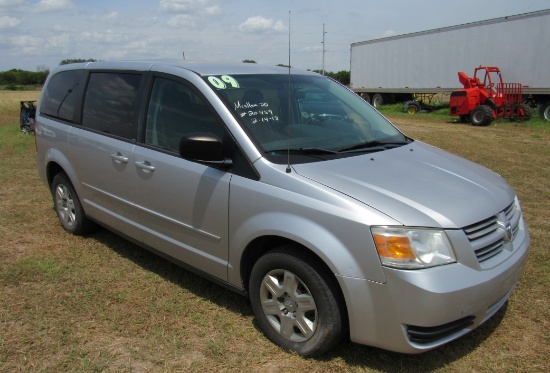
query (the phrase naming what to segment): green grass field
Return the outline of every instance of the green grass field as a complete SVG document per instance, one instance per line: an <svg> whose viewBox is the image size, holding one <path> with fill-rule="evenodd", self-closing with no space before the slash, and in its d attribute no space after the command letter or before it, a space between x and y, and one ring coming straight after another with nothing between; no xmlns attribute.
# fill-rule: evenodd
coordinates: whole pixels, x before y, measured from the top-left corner
<svg viewBox="0 0 550 373"><path fill-rule="evenodd" d="M57 220L49 192L39 179L35 167L34 137L19 133L19 100L35 99L39 92L0 92L0 372L177 372L181 371L338 372L494 372L539 372L550 371L550 181L550 124L512 123L501 121L487 127L474 127L457 123L447 115L408 115L383 107L384 112L403 131L412 137L470 159L494 170L506 178L519 195L532 238L531 249L524 275L505 307L483 326L466 336L438 349L419 355L405 355L345 342L320 359L306 359L280 349L268 341L255 326L248 300L169 263L107 231L101 230L87 237L75 237L64 232Z"/></svg>

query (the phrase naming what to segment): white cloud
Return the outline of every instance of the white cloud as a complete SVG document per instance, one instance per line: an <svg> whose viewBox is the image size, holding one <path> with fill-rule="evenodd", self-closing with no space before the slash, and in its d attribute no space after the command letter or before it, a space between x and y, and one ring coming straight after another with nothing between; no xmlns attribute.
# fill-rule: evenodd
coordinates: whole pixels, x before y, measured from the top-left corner
<svg viewBox="0 0 550 373"><path fill-rule="evenodd" d="M191 13L201 9L203 9L207 6L208 0L161 0L159 5L162 12L173 13Z"/></svg>
<svg viewBox="0 0 550 373"><path fill-rule="evenodd" d="M41 0L35 5L34 10L38 12L47 12L57 10L66 9L70 8L74 6L73 0Z"/></svg>
<svg viewBox="0 0 550 373"><path fill-rule="evenodd" d="M272 19L268 19L261 16L255 16L249 18L244 22L239 25L238 28L241 32L250 33L260 33L273 31L278 32L285 32L289 29L286 28L281 20L275 21Z"/></svg>
<svg viewBox="0 0 550 373"><path fill-rule="evenodd" d="M173 17L169 20L168 20L167 24L171 27L178 28L192 28L196 27L197 24L195 20L195 17L185 14L181 14Z"/></svg>
<svg viewBox="0 0 550 373"><path fill-rule="evenodd" d="M385 31L381 37L388 37L396 35L396 32L395 31L390 29L390 30Z"/></svg>
<svg viewBox="0 0 550 373"><path fill-rule="evenodd" d="M119 15L118 12L115 11L100 17L101 20L107 22L114 22L118 20L119 19Z"/></svg>
<svg viewBox="0 0 550 373"><path fill-rule="evenodd" d="M175 14L167 23L170 27L179 28L195 28L198 24L202 23L201 18L207 16L213 16L221 13L221 8L217 5L210 5L211 1L209 0L160 0L160 11L166 13Z"/></svg>
<svg viewBox="0 0 550 373"><path fill-rule="evenodd" d="M7 16L4 16L0 17L0 29L12 28L17 27L20 23L21 25L21 20L17 18Z"/></svg>
<svg viewBox="0 0 550 373"><path fill-rule="evenodd" d="M95 43L103 45L106 44L110 44L112 45L128 41L126 35L122 35L118 33L116 33L111 30L106 30L104 31L84 32L80 34L79 38L81 42L91 43Z"/></svg>
<svg viewBox="0 0 550 373"><path fill-rule="evenodd" d="M205 10L208 15L216 15L221 13L221 9L219 6L215 5L215 6L206 7Z"/></svg>

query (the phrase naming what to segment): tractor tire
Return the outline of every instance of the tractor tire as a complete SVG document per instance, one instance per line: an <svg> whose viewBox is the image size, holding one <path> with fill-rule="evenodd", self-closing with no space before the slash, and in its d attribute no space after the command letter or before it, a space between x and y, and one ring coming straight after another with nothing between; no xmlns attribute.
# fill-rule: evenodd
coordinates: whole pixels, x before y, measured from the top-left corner
<svg viewBox="0 0 550 373"><path fill-rule="evenodd" d="M409 114L415 114L421 111L421 107L419 103L415 101L409 101L405 104L407 105L406 112Z"/></svg>
<svg viewBox="0 0 550 373"><path fill-rule="evenodd" d="M530 106L522 103L521 105L520 103L520 107L523 112L524 115L520 119L524 121L527 121L531 119L532 115L532 110Z"/></svg>
<svg viewBox="0 0 550 373"><path fill-rule="evenodd" d="M550 101L543 104L540 109L540 114L541 118L546 119L544 120L550 121Z"/></svg>
<svg viewBox="0 0 550 373"><path fill-rule="evenodd" d="M372 107L373 105L376 109L377 108L384 104L384 99L382 95L377 93L378 94L374 94L374 95L372 98Z"/></svg>
<svg viewBox="0 0 550 373"><path fill-rule="evenodd" d="M492 109L488 106L484 105L479 105L473 109L470 116L472 126L486 126L490 124L494 120L493 113Z"/></svg>

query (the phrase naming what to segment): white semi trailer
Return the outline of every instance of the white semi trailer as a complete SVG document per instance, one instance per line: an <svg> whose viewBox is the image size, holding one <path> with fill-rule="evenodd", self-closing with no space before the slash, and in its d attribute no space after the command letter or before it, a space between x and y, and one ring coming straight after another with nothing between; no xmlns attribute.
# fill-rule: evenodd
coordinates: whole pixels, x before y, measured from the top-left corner
<svg viewBox="0 0 550 373"><path fill-rule="evenodd" d="M414 95L448 93L462 87L458 79L458 72L462 71L471 76L477 66L499 66L505 82L521 83L523 87L523 97L525 102L537 107L542 116L550 121L550 9L539 11L413 33L365 41L351 44L350 62L351 78L351 88L375 106L387 103L409 101Z"/></svg>

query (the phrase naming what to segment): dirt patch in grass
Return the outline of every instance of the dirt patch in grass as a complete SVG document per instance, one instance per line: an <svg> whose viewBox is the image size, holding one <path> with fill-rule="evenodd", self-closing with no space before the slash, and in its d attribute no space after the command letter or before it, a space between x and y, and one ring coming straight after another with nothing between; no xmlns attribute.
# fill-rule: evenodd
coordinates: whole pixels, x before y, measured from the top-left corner
<svg viewBox="0 0 550 373"><path fill-rule="evenodd" d="M550 240L550 133L548 129L508 124L479 128L424 116L392 118L405 133L415 138L480 163L503 175L519 194L532 239L531 249L524 275L506 306L484 325L468 335L441 348L419 355L404 355L346 342L320 359L306 359L280 349L265 339L255 325L247 300L169 263L109 232L101 230L87 237L74 237L64 232L57 221L49 192L39 179L34 165L34 138L18 133L17 111L0 117L0 372L35 371L117 371L125 372L192 371L257 371L262 372L303 371L336 372L363 371L395 372L462 371L550 371L549 320L550 257L548 247Z"/></svg>

